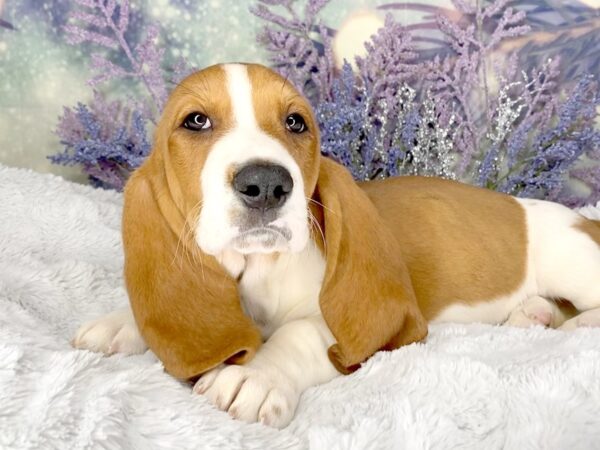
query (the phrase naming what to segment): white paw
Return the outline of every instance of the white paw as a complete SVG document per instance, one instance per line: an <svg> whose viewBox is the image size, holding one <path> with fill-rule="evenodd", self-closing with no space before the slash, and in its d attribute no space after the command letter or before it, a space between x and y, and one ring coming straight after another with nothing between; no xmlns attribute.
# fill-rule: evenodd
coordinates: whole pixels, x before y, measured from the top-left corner
<svg viewBox="0 0 600 450"><path fill-rule="evenodd" d="M273 368L266 370L246 366L229 365L218 367L204 374L197 382L194 387L194 392L205 395L214 406L229 413L232 417L247 422L260 422L266 425L278 428L282 428L288 425L292 419L299 399L299 394L293 386L278 370Z"/></svg>
<svg viewBox="0 0 600 450"><path fill-rule="evenodd" d="M583 312L571 319L566 321L559 329L567 331L575 329L581 327L600 327L600 309L594 309Z"/></svg>
<svg viewBox="0 0 600 450"><path fill-rule="evenodd" d="M129 308L115 311L98 319L85 323L79 328L71 342L74 347L80 349L85 349L110 355L116 353L121 353L129 355L142 353L147 349L147 345L139 332L131 311Z"/></svg>
<svg viewBox="0 0 600 450"><path fill-rule="evenodd" d="M552 312L540 311L528 312L523 308L519 308L512 312L507 320L504 324L509 326L526 328L537 325L548 326L552 320Z"/></svg>
<svg viewBox="0 0 600 450"><path fill-rule="evenodd" d="M520 306L511 312L509 317L504 324L509 326L526 328L537 325L541 325L546 327L551 325L554 317L554 307L549 301L541 297L534 297L527 300Z"/></svg>

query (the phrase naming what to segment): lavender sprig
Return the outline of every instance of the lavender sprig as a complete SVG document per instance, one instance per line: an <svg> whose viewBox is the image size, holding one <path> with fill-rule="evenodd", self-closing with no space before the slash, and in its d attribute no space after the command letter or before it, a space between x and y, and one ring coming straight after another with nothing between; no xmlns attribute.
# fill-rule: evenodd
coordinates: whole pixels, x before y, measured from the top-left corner
<svg viewBox="0 0 600 450"><path fill-rule="evenodd" d="M97 93L89 106L80 103L74 108L65 107L56 132L65 148L63 152L49 157L52 162L63 165L81 165L95 186L122 190L131 172L140 166L150 152L150 144L147 138L146 119L139 113L139 109L126 106L119 102L108 102Z"/></svg>
<svg viewBox="0 0 600 450"><path fill-rule="evenodd" d="M550 198L572 205L599 198L600 135L595 126L599 96L597 82L590 77L575 78L562 68L556 56L538 68L516 69L524 62L523 54L514 53L503 62L489 60L503 42L530 32L526 9L509 0L453 0L454 10L413 3L383 5L389 9L415 9L429 14L422 26L403 27L387 15L384 26L366 44L366 57L357 58L354 71L348 62L340 68L335 67L332 42L335 32L320 19L320 13L329 0L257 0L252 12L266 21L259 40L269 52L272 65L305 94L315 109L322 133L322 151L346 165L357 179L369 179L406 174L433 175L473 182L516 195ZM89 42L105 49L91 57L98 74L90 81L94 85L115 78L135 78L147 87L153 103L130 105L128 116L119 123L110 120L118 115L113 104L96 99L89 105L66 110L58 129L68 149L57 162L82 164L95 183L118 186L147 151L148 144L134 134L143 132L144 118L153 118L166 95L165 78L177 82L189 69L183 60L169 73L161 66L162 52L153 44L159 36L158 28L149 27L143 40L135 46L125 38L129 19L128 0L74 0L80 6L67 30L73 43ZM570 192L567 186L569 174L589 186L587 197ZM506 67L496 71L497 89L491 89L489 67L494 64ZM543 18L536 9L530 11L537 31ZM426 41L438 46L431 50L418 49L415 43ZM572 90L565 89L564 79L579 81ZM431 37L424 38L412 31L425 29ZM585 36L591 36L594 31L584 22ZM440 37L444 37L448 45L439 47ZM546 0L534 0L545 8Z"/></svg>
<svg viewBox="0 0 600 450"><path fill-rule="evenodd" d="M597 83L592 76L588 75L581 78L565 101L555 106L556 114L541 122L545 127L521 139L527 138L527 142L521 142L519 146L522 150L518 159L513 157L514 163L505 176L505 181L498 186L499 190L521 196L542 197L557 200L565 193L563 188L571 170L580 175L585 173L573 168L576 162L584 155L593 155L600 150L600 132L594 128L594 122L597 116L596 108L600 105L600 97ZM582 181L595 179L587 174ZM591 170L600 171L600 166L594 165Z"/></svg>
<svg viewBox="0 0 600 450"><path fill-rule="evenodd" d="M108 51L120 51L126 58L127 66L121 65L112 61L106 56L106 52L99 52L93 53L91 66L98 74L89 81L90 86L95 87L108 80L128 77L140 80L147 89L152 98L157 113L161 111L167 96L166 84L163 78L161 65L164 52L156 43L159 33L159 26L151 25L147 31L144 39L132 48L125 36L129 23L129 0L122 0L119 4L114 0L73 0L81 7L73 12L71 16L71 23L65 26L68 42L75 45L87 42L103 47Z"/></svg>
<svg viewBox="0 0 600 450"><path fill-rule="evenodd" d="M250 8L251 12L268 23L259 35L258 40L267 50L270 54L270 60L274 68L291 82L314 104L329 99L334 78L335 66L331 42L332 37L328 29L318 17L319 12L330 0L308 0L304 9L302 19L299 12L295 9L293 0L259 0L257 5ZM287 14L287 17L276 13L271 8L275 6L281 6Z"/></svg>

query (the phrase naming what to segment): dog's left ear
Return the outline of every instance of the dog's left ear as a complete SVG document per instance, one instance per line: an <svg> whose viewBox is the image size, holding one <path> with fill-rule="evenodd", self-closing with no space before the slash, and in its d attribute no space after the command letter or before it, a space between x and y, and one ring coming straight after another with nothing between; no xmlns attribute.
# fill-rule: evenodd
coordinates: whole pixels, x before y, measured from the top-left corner
<svg viewBox="0 0 600 450"><path fill-rule="evenodd" d="M378 350L390 350L423 339L427 334L427 324L418 307L407 268L402 258L399 244L364 191L358 186L344 167L326 158L321 158L320 172L314 196L315 204L321 204L325 241L326 271L320 295L320 305L322 313L337 342L329 350L329 358L340 372L348 373L357 369L361 363Z"/></svg>

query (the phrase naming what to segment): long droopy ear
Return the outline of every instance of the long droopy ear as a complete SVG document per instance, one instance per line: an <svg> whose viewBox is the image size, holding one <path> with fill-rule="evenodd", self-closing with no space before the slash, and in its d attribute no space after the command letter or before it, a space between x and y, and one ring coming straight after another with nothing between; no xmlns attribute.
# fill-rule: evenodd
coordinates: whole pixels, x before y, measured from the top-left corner
<svg viewBox="0 0 600 450"><path fill-rule="evenodd" d="M329 358L340 372L348 373L357 369L360 363L382 348L388 350L423 339L427 333L427 324L418 307L407 268L404 263L399 245L393 234L383 221L372 202L342 166L326 158L322 158L315 196L316 202L321 202L325 238L326 272L320 296L320 305L322 313L337 342L329 348Z"/></svg>
<svg viewBox="0 0 600 450"><path fill-rule="evenodd" d="M149 177L143 172L149 167L142 167L133 176L126 186L123 220L123 233L125 256L125 278L130 301L138 327L150 348L162 362L169 373L180 379L191 379L223 362L243 363L252 357L261 343L260 332L242 311L235 281L220 266L213 257L201 253L189 239L191 233L186 228L186 221L170 199L165 180L158 169Z"/></svg>

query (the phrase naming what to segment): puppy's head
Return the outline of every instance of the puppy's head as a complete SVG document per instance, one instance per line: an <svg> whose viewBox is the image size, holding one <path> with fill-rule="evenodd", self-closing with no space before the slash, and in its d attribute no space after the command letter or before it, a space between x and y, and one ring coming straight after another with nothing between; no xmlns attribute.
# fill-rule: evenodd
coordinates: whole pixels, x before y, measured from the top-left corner
<svg viewBox="0 0 600 450"><path fill-rule="evenodd" d="M135 233L140 215L153 213L149 208L156 204L171 230L182 237L192 230L195 242L204 253L217 256L207 261L216 265L220 256L229 251L245 254L303 250L309 239L308 198L313 199L314 220L321 226L326 269L319 299L322 314L337 342L329 351L332 362L343 372L351 370L380 348L391 349L423 338L427 331L426 323L419 310L398 242L367 195L353 180L347 170L333 161L320 157L317 125L308 103L287 81L268 69L257 65L227 64L210 67L188 77L174 90L166 106L156 134L155 149L145 165L131 181L125 194L132 219L125 243L130 261L136 248L140 254L161 248L161 230L145 224L140 238ZM160 326L141 326L149 337L154 333L155 352L164 338L163 357L171 358L171 370L186 376L195 375L234 354L252 355L258 344L258 332L241 313L234 277L222 278L222 267L212 267L213 277L205 276L200 284L197 276L206 264L198 266L192 257L190 277L178 272L160 282L170 282L167 295L157 300L155 292L152 307L144 297L137 312L157 311L161 318L152 317ZM164 312L173 308L172 290L186 291L177 296L178 310L187 314L172 314L171 331L166 340ZM146 174L150 174L152 190L143 189ZM170 250L176 254L180 244L172 238ZM223 286L231 288L223 300ZM158 241L155 245L147 238L150 234ZM237 343L221 349L222 344L233 342ZM148 274L146 270L140 277L146 281Z"/></svg>
<svg viewBox="0 0 600 450"><path fill-rule="evenodd" d="M310 106L291 84L274 72L259 65L225 64L210 67L186 78L172 93L157 132L157 140L166 154L162 155L170 190L178 206L195 220L195 239L203 252L216 256L227 249L242 253L267 253L279 251L301 251L309 239L307 201L315 187L319 166L319 139L317 126Z"/></svg>

